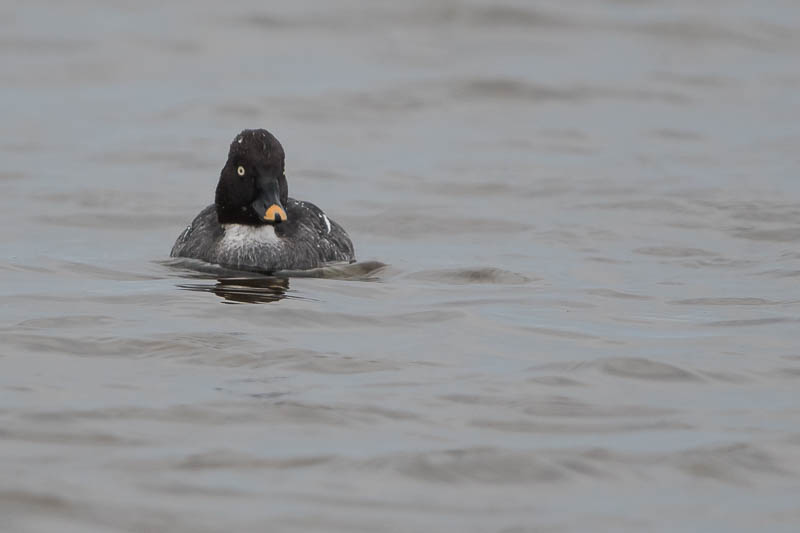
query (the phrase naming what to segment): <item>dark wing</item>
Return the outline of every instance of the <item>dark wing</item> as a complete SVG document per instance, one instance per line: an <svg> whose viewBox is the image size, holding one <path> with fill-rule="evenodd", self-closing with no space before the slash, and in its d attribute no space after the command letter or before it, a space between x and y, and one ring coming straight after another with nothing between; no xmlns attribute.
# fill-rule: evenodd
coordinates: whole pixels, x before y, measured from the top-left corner
<svg viewBox="0 0 800 533"><path fill-rule="evenodd" d="M190 257L212 262L212 254L216 244L223 234L223 229L217 221L216 207L212 204L203 209L177 239L170 253L171 257Z"/></svg>
<svg viewBox="0 0 800 533"><path fill-rule="evenodd" d="M310 268L321 266L326 263L346 261L351 262L355 260L355 255L352 243L345 230L314 204L289 198L287 204L287 211L288 219L287 223L277 225L275 233L291 242L293 251L298 254L297 261L301 256L307 258L314 257L314 264L306 264L302 260L303 268Z"/></svg>

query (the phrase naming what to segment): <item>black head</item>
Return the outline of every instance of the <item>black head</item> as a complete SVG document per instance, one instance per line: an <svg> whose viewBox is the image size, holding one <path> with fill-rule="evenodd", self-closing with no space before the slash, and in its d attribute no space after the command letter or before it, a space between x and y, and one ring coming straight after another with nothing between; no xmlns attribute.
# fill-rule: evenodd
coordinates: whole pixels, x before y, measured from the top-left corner
<svg viewBox="0 0 800 533"><path fill-rule="evenodd" d="M288 187L284 171L284 151L280 143L274 136L264 129L243 130L231 143L227 161L222 170L216 190L215 201L218 219L221 224L233 223L254 225L267 224L276 224L287 220L285 208L288 197Z"/></svg>

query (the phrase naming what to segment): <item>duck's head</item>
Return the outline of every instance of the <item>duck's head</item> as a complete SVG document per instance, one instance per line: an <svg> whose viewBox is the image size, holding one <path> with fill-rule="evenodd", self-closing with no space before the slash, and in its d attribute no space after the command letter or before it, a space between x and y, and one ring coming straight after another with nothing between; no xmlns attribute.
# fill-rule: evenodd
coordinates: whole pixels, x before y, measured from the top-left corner
<svg viewBox="0 0 800 533"><path fill-rule="evenodd" d="M244 130L232 140L226 164L222 169L216 191L215 202L219 223L224 224L233 223L253 225L268 224L277 224L288 220L285 209L288 199L288 187L284 171L284 151L280 143L274 136L264 129Z"/></svg>

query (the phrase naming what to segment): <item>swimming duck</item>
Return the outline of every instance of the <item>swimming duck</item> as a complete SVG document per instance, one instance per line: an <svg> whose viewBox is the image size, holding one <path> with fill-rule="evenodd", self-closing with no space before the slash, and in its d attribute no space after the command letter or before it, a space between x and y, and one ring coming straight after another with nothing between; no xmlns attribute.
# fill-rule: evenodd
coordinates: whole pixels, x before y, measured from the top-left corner
<svg viewBox="0 0 800 533"><path fill-rule="evenodd" d="M222 169L215 193L215 202L202 210L176 240L170 256L193 258L240 270L271 272L286 270L303 270L323 266L330 263L355 261L354 247L346 231L314 204L289 198L284 162L285 154L280 142L265 129L243 130L231 143L227 161Z"/></svg>

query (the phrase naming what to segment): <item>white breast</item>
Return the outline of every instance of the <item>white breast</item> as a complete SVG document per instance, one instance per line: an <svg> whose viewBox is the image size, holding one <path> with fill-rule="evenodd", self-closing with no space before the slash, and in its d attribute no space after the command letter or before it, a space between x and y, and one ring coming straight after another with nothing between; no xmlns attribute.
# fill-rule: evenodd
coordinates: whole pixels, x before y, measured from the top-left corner
<svg viewBox="0 0 800 533"><path fill-rule="evenodd" d="M274 225L262 225L256 226L237 224L223 224L224 234L222 241L223 246L227 248L243 247L257 243L262 243L266 244L279 242L279 238L275 233Z"/></svg>

